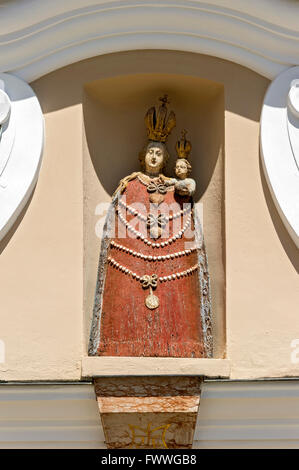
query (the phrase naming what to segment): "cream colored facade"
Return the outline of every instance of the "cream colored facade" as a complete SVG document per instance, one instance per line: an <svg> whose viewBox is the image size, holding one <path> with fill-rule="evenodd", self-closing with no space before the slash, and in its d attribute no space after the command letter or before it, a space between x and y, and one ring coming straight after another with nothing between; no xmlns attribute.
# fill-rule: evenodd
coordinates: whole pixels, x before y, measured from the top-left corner
<svg viewBox="0 0 299 470"><path fill-rule="evenodd" d="M259 157L259 120L263 100L269 81L244 67L215 58L187 53L166 51L137 51L110 55L89 59L48 74L31 84L40 102L45 118L46 138L42 164L37 185L31 200L13 229L2 242L1 269L2 303L2 319L1 338L6 344L6 362L1 368L1 380L79 380L81 376L81 360L86 355L95 286L100 240L95 231L101 215L95 213L98 203L108 202L118 180L138 167L137 155L144 142L143 110L161 91L168 90L181 121L178 127L186 126L193 137L192 163L199 189L196 197L203 205L203 222L211 275L216 359L227 358L230 362L230 378L247 378L298 376L299 365L291 363L292 341L299 336L298 304L299 300L297 271L298 252L280 220L266 185ZM174 136L169 143L170 152L174 145Z"/></svg>
<svg viewBox="0 0 299 470"><path fill-rule="evenodd" d="M86 31L96 28L90 6L74 0L61 7L54 2L47 13L40 4L31 20L16 1L5 7L2 21L6 26L4 38L12 38L8 45L3 39L1 71L20 77L30 84L40 103L45 123L45 143L37 183L28 201L10 230L0 242L0 283L1 289L0 339L3 353L0 365L0 381L89 381L93 375L141 375L146 368L152 375L193 374L232 379L299 378L299 291L298 282L299 252L283 221L268 186L259 146L261 113L266 92L272 80L283 70L299 64L298 24L294 24L295 2L274 1L270 17L266 20L266 2L260 2L260 12L256 2L216 1L210 2L210 44L207 32L192 36L197 24L188 22L189 32L183 35L172 16L158 15L158 6L149 13L158 17L157 32L173 24L174 30L160 37L160 44L143 22L147 6L140 12L133 10L129 20L121 9L114 13L112 0L105 11L100 1L98 15L115 15L115 43L108 17L102 35L88 43ZM108 203L119 179L138 168L138 154L146 139L143 118L145 111L163 93L167 93L178 118L177 129L187 128L193 145L192 155L193 175L197 182L196 202L200 203L211 278L215 358L185 360L145 358L135 359L124 358L117 364L108 358L88 358L87 353L100 245L99 231L104 220L101 203ZM138 23L138 14L142 25L139 39L121 32L123 24L136 33L132 22ZM168 144L171 157L169 172L174 164L175 131ZM22 14L22 27L14 30L13 14ZM76 8L78 21L85 21L81 37L75 27ZM16 44L25 37L24 60L19 53ZM62 30L53 20L55 14L69 26ZM217 20L224 26L222 38L216 38ZM181 6L183 18L190 17L189 5ZM49 32L43 23L48 17L52 38L46 47ZM282 37L281 31L289 29L288 39ZM236 40L244 30L242 45ZM272 24L269 42L264 41ZM90 8L85 15L78 8ZM200 11L205 7L198 1L197 6ZM25 35L25 27L29 28L31 34ZM254 30L259 37L255 45ZM173 34L173 47L168 35ZM259 44L264 48L259 56Z"/></svg>

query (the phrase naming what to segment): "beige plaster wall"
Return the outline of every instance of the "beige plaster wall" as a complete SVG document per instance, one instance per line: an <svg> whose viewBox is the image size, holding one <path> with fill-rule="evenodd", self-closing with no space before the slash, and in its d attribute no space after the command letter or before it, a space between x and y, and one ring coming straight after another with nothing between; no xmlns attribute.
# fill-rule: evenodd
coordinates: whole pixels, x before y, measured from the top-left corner
<svg viewBox="0 0 299 470"><path fill-rule="evenodd" d="M275 210L261 171L259 156L259 117L264 94L269 83L267 79L241 66L215 58L188 53L164 51L139 51L97 57L74 64L47 75L32 84L45 114L46 144L39 180L33 196L16 225L1 244L0 271L1 299L1 325L0 338L6 343L6 362L0 365L0 380L80 379L80 358L85 354L98 257L99 242L93 230L100 216L94 214L95 202L108 201L116 180L135 169L135 156L143 138L140 133L144 111L158 93L167 91L174 96L173 106L183 126L188 128L196 143L193 155L196 159L199 190L196 196L204 202L204 225L213 282L216 323L217 353L220 357L224 349L224 319L226 310L227 357L232 361L232 378L250 378L268 376L299 375L299 364L291 364L291 340L299 337L298 255ZM108 141L96 141L97 125L91 121L93 116L101 118L102 125L97 128L100 137L108 130L104 127L118 115L118 123L126 123L124 129L116 127L113 149L125 154L116 168L116 153L107 154ZM129 125L126 105L131 105L137 132ZM137 74L145 74L147 86L143 89ZM225 179L223 179L223 158L222 139L225 145ZM200 87L212 93L206 103ZM225 132L223 140L223 101L224 92ZM126 104L125 93L119 87L130 93L130 102ZM170 90L161 90L170 83ZM134 99L134 89L140 98ZM111 169L113 177L107 176ZM121 152L121 141L125 150Z"/></svg>
<svg viewBox="0 0 299 470"><path fill-rule="evenodd" d="M39 180L31 200L15 225L0 245L0 278L1 302L0 337L5 343L5 363L0 364L0 380L71 380L80 378L81 370L82 340L82 254L83 250L82 225L82 184L81 141L82 117L80 106L74 105L45 114L46 142ZM42 105L47 94L47 90L40 90L39 96Z"/></svg>

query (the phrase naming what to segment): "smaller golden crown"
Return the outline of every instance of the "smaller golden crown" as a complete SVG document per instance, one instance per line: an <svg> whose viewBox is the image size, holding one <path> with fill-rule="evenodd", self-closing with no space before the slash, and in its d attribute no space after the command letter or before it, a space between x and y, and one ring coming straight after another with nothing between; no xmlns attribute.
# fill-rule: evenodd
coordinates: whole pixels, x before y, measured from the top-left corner
<svg viewBox="0 0 299 470"><path fill-rule="evenodd" d="M167 104L169 104L167 95L162 96L164 97L158 99L163 103L159 107L157 112L156 107L151 107L147 112L145 116L145 122L147 129L148 136L149 140L165 143L169 135L176 124L176 120L175 115L172 110L167 118Z"/></svg>
<svg viewBox="0 0 299 470"><path fill-rule="evenodd" d="M180 158L188 159L190 153L192 148L191 143L190 141L186 140L186 136L187 132L188 131L184 130L181 133L181 138L177 141L176 146L176 151L179 159Z"/></svg>

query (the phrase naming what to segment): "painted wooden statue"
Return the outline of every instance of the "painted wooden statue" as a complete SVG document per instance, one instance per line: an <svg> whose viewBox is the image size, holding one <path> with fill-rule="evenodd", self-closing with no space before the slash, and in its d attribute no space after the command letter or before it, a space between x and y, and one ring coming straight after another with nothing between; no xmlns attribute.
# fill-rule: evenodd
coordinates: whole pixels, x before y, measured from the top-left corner
<svg viewBox="0 0 299 470"><path fill-rule="evenodd" d="M99 264L94 311L89 350L90 356L212 357L209 280L206 253L200 223L193 206L192 196L195 190L195 181L189 177L191 166L188 159L191 148L184 131L176 146L178 157L175 168L176 178L167 178L163 172L168 159L168 154L165 143L176 122L174 113L167 114L167 97L162 97L160 108L151 107L145 117L149 141L139 157L142 168L142 172L136 172L123 179L114 193L104 228Z"/></svg>

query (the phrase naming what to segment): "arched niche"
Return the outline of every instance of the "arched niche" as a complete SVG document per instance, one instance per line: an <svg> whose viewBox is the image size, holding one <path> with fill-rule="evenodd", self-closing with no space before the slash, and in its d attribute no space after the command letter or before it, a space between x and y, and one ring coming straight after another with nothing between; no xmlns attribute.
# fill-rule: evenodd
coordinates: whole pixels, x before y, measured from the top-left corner
<svg viewBox="0 0 299 470"><path fill-rule="evenodd" d="M103 224L106 207L100 203L104 199L108 201L121 178L139 169L138 154L147 141L144 115L148 108L158 103L158 99L163 93L167 93L171 101L168 109L173 109L176 115L177 124L166 144L170 155L166 173L170 176L174 175L173 169L176 157L175 144L182 129L188 129L188 138L192 143L192 151L190 159L192 164L192 175L198 184L195 197L202 220L208 251L213 297L215 341L216 357L222 356L224 348L224 287L223 260L224 256L223 231L224 141L224 85L211 80L179 74L155 73L119 75L89 82L84 85L83 107L85 183L84 194L89 203L85 205L85 234L86 238L85 251L85 261L87 269L91 265L90 261L98 258L101 231L98 227ZM93 295L93 287L87 275L87 308L92 311ZM93 237L96 229L97 238ZM98 221L94 218L95 211Z"/></svg>

